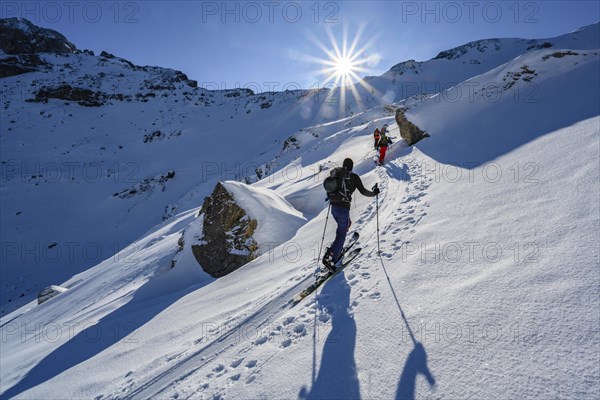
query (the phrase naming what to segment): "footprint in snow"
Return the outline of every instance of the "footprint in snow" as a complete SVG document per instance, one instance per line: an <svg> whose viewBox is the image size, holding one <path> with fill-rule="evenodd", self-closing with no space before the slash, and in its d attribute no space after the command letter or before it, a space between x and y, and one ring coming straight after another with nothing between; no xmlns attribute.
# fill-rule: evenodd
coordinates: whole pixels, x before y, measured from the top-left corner
<svg viewBox="0 0 600 400"><path fill-rule="evenodd" d="M285 339L285 340L281 342L281 346L282 348L286 348L290 346L292 342L292 340L290 339Z"/></svg>
<svg viewBox="0 0 600 400"><path fill-rule="evenodd" d="M264 336L254 341L254 344L257 345L261 345L267 342L268 341L268 337L266 336Z"/></svg>
<svg viewBox="0 0 600 400"><path fill-rule="evenodd" d="M371 296L369 296L371 299L376 301L380 299L380 294L379 292L375 292L369 295Z"/></svg>
<svg viewBox="0 0 600 400"><path fill-rule="evenodd" d="M251 360L247 363L246 363L245 367L248 368L254 368L257 364L257 360Z"/></svg>
<svg viewBox="0 0 600 400"><path fill-rule="evenodd" d="M284 320L283 325L288 325L294 321L295 319L295 317L293 316L289 316L291 317L288 317Z"/></svg>
<svg viewBox="0 0 600 400"><path fill-rule="evenodd" d="M231 368L236 368L242 363L243 359L244 358L240 358L240 359L233 361L230 365Z"/></svg>
<svg viewBox="0 0 600 400"><path fill-rule="evenodd" d="M302 336L306 335L306 329L304 324L298 324L298 325L294 327L293 331L300 336Z"/></svg>
<svg viewBox="0 0 600 400"><path fill-rule="evenodd" d="M240 379L241 375L242 374L240 374L239 373L234 375L228 378L233 381L238 381Z"/></svg>
<svg viewBox="0 0 600 400"><path fill-rule="evenodd" d="M213 371L218 373L219 372L223 371L225 367L223 364L220 364L214 368L213 367Z"/></svg>

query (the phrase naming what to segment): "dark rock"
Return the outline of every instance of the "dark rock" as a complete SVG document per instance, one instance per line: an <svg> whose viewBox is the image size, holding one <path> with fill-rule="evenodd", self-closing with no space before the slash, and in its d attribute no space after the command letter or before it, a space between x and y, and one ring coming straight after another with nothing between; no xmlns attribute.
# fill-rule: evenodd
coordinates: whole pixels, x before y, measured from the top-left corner
<svg viewBox="0 0 600 400"><path fill-rule="evenodd" d="M161 174L155 176L150 178L145 178L145 179L129 188L123 190L119 192L115 192L112 196L117 197L124 199L130 198L147 192L151 192L155 189L159 189L164 192L166 189L166 183L175 177L175 171L168 171L168 172Z"/></svg>
<svg viewBox="0 0 600 400"><path fill-rule="evenodd" d="M500 40L498 39L486 39L472 42L466 44L452 49L440 52L434 59L443 59L454 60L460 58L466 54L472 49L476 50L481 53L493 51L501 51Z"/></svg>
<svg viewBox="0 0 600 400"><path fill-rule="evenodd" d="M37 299L38 301L38 305L43 303L48 300L68 290L68 289L60 286L52 285L48 287L47 287L38 293Z"/></svg>
<svg viewBox="0 0 600 400"><path fill-rule="evenodd" d="M34 100L36 102L46 102L51 98L78 102L77 103L82 106L95 107L104 105L108 99L113 97L101 92L95 92L89 89L79 88L73 87L67 84L56 87L42 87L37 93Z"/></svg>
<svg viewBox="0 0 600 400"><path fill-rule="evenodd" d="M396 110L395 119L397 124L399 128L401 137L409 144L407 145L413 145L422 139L430 136L422 130L417 126L411 122L406 119L405 115L406 109L399 108Z"/></svg>
<svg viewBox="0 0 600 400"><path fill-rule="evenodd" d="M76 50L76 46L70 42L61 34L53 30L39 27L35 25L28 20L23 18L9 18L5 19L0 19L0 48L7 54L13 55L18 54L51 53L59 54L74 53Z"/></svg>
<svg viewBox="0 0 600 400"><path fill-rule="evenodd" d="M291 148L295 149L299 149L300 147L300 145L297 139L293 136L291 136L284 141L283 147L283 151L285 151Z"/></svg>
<svg viewBox="0 0 600 400"><path fill-rule="evenodd" d="M0 59L0 78L22 74L50 68L49 64L41 60L40 57L35 54L27 54L23 55L18 55Z"/></svg>
<svg viewBox="0 0 600 400"><path fill-rule="evenodd" d="M101 57L103 57L107 59L114 59L115 57L114 55L105 51L101 51L100 56Z"/></svg>
<svg viewBox="0 0 600 400"><path fill-rule="evenodd" d="M557 58L562 58L566 56L573 56L578 55L580 54L572 51L563 51L565 52L560 51L559 52L551 53L553 54L543 56L541 60L545 61L552 57Z"/></svg>
<svg viewBox="0 0 600 400"><path fill-rule="evenodd" d="M540 43L536 40L532 40L528 42L529 46L527 48L528 52L529 50L540 49L549 48L553 46L552 43L548 42L544 42Z"/></svg>
<svg viewBox="0 0 600 400"><path fill-rule="evenodd" d="M252 237L257 227L257 221L249 217L244 209L237 204L232 194L219 182L210 196L205 198L202 207L202 212L204 216L203 228L204 236L204 243L199 245L192 245L192 251L196 259L205 271L214 277L221 277L239 268L257 257L258 244Z"/></svg>
<svg viewBox="0 0 600 400"><path fill-rule="evenodd" d="M120 94L109 94L98 91L93 91L89 89L73 87L68 84L64 83L57 87L42 87L36 94L34 99L28 99L24 101L41 102L47 103L48 99L57 99L77 102L78 105L89 107L98 107L106 104L111 100L115 100L122 101L128 98Z"/></svg>

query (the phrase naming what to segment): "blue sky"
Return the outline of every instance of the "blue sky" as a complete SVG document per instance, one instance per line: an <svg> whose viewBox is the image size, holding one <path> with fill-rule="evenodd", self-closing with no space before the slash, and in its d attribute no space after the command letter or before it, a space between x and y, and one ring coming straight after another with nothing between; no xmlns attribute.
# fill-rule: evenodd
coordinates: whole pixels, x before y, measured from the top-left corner
<svg viewBox="0 0 600 400"><path fill-rule="evenodd" d="M326 76L317 72L323 67L309 58L328 58L318 43L329 49L333 48L330 37L341 45L345 34L350 42L361 32L356 48L365 48L363 56L368 58L369 71L359 75L380 75L395 64L410 59L422 61L432 58L441 51L478 39L500 37L544 38L560 35L600 20L599 1L366 1L353 1L123 1L26 2L2 1L1 17L25 17L42 26L58 30L81 49L104 50L142 65L157 65L181 70L207 88L251 87L259 91L314 87L323 86Z"/></svg>

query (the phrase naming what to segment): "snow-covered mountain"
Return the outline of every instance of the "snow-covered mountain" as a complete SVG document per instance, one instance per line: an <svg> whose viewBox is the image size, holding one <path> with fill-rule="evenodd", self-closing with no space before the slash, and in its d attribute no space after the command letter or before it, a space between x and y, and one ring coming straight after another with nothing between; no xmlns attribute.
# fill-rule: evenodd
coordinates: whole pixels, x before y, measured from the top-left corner
<svg viewBox="0 0 600 400"><path fill-rule="evenodd" d="M115 254L149 229L181 211L198 205L220 179L243 179L253 174L262 153L267 161L282 148L284 140L299 128L326 120L310 111L316 98L306 99L307 91L253 94L249 89L211 91L199 88L181 72L157 67L139 67L126 60L106 53L96 56L88 51L52 52L53 47L41 52L14 55L14 51L29 52L29 47L14 49L5 47L3 74L20 73L2 78L3 96L1 121L2 205L3 269L2 311L10 310L23 297L28 300L47 284L60 282ZM50 42L37 37L46 35L24 20L11 19L3 21L2 43L11 43L11 30L31 41Z"/></svg>
<svg viewBox="0 0 600 400"><path fill-rule="evenodd" d="M247 90L207 91L174 70L135 66L113 55L95 56L87 52L35 53L43 63L39 70L5 77L1 120L2 170L2 302L23 305L2 317L1 397L44 398L477 398L596 398L600 391L599 284L598 268L600 112L600 43L597 24L554 39L532 41L509 39L479 41L442 53L431 61L401 63L380 77L366 78L375 95L349 99L347 108L323 107L317 96L340 96L338 91L254 94ZM272 201L279 214L294 215L291 205L307 219L299 229L278 235L260 257L218 280L201 271L191 247L203 238L200 205L218 181L247 179L253 190L231 181L224 185L242 192L247 205L274 191L288 201ZM318 293L291 309L288 300L312 281L327 211L321 184L331 166L350 156L367 187L379 181L382 191L378 203L356 194L351 214L363 251L355 263L323 286ZM408 109L406 116L432 136L409 149L400 140L391 148L385 168L373 165L372 129L388 122L392 136L399 137L388 101ZM54 282L70 289L38 306L32 300L39 288ZM250 206L258 220L269 220L270 211ZM426 89L411 93L402 92L410 83ZM325 235L329 241L335 229L330 219ZM443 92L431 92L427 83L438 83ZM383 257L377 257L377 228Z"/></svg>

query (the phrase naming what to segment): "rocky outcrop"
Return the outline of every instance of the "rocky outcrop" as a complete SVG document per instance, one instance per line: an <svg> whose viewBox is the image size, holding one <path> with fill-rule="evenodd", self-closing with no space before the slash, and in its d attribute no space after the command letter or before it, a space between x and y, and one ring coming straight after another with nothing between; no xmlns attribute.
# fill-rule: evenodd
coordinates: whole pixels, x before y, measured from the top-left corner
<svg viewBox="0 0 600 400"><path fill-rule="evenodd" d="M48 300L68 290L68 289L60 286L54 285L50 285L52 286L47 287L38 293L37 299L38 303L38 305L43 303Z"/></svg>
<svg viewBox="0 0 600 400"><path fill-rule="evenodd" d="M471 50L475 50L480 53L489 52L497 52L501 50L501 41L498 39L486 39L471 42L461 46L448 50L440 52L434 59L438 60L440 59L455 60L461 58Z"/></svg>
<svg viewBox="0 0 600 400"><path fill-rule="evenodd" d="M409 61L402 62L393 66L390 70L397 75L403 75L406 73L419 74L419 72L422 72L422 63L414 60L407 60Z"/></svg>
<svg viewBox="0 0 600 400"><path fill-rule="evenodd" d="M123 100L125 96L116 94L112 95L97 91L93 91L89 89L85 88L72 87L71 85L65 83L57 87L43 87L36 93L35 98L30 100L34 102L46 102L50 99L58 99L68 101L72 101L82 106L89 107L99 107L106 104L111 100Z"/></svg>
<svg viewBox="0 0 600 400"><path fill-rule="evenodd" d="M401 137L409 144L407 145L413 145L422 139L429 136L429 135L407 119L405 115L406 109L398 108L396 111L395 118L397 125L398 125Z"/></svg>
<svg viewBox="0 0 600 400"><path fill-rule="evenodd" d="M161 174L155 176L150 178L146 178L140 182L129 188L123 190L119 192L115 192L112 197L117 197L122 199L126 199L146 193L151 192L158 189L163 192L166 190L166 182L170 180L175 178L175 171L168 171L168 172Z"/></svg>
<svg viewBox="0 0 600 400"><path fill-rule="evenodd" d="M40 27L35 25L26 19L20 18L8 18L6 19L0 19L0 49L5 53L11 55L22 54L49 53L62 54L75 52L76 46L70 42L61 34L53 30Z"/></svg>
<svg viewBox="0 0 600 400"><path fill-rule="evenodd" d="M51 69L50 65L42 60L36 54L26 54L24 55L16 55L4 58L0 58L0 78L12 76L45 69Z"/></svg>
<svg viewBox="0 0 600 400"><path fill-rule="evenodd" d="M210 196L205 198L201 209L204 215L203 230L204 237L201 243L192 245L192 252L198 262L207 273L214 277L221 277L239 268L258 256L258 242L252 237L257 227L257 221L249 217L246 211L236 203L234 196L219 182Z"/></svg>

